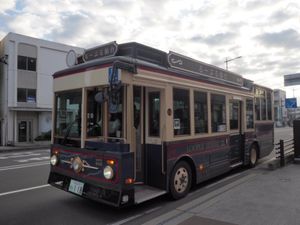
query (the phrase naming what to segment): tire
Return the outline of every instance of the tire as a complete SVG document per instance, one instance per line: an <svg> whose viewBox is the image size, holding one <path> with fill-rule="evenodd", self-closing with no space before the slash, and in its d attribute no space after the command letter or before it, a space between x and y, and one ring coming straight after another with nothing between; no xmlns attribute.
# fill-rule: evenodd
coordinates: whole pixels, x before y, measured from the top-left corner
<svg viewBox="0 0 300 225"><path fill-rule="evenodd" d="M172 171L170 178L170 194L172 198L176 200L185 197L189 192L191 187L192 179L191 169L188 163L184 161L179 161L175 166Z"/></svg>
<svg viewBox="0 0 300 225"><path fill-rule="evenodd" d="M258 159L258 149L256 145L254 144L252 145L251 145L250 149L249 162L249 166L250 168L254 168L256 166Z"/></svg>

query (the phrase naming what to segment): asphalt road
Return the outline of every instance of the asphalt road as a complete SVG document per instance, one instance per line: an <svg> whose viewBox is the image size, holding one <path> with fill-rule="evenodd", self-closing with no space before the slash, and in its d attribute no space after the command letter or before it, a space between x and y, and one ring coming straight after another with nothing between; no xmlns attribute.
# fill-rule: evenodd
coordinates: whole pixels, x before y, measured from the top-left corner
<svg viewBox="0 0 300 225"><path fill-rule="evenodd" d="M166 196L162 196L137 206L124 209L118 209L80 198L76 196L54 188L47 185L47 181L49 170L49 150L32 150L32 151L0 153L0 224L11 225L15 224L30 225L47 225L54 224L61 225L116 224L141 224L152 219L194 199L201 197L227 184L235 181L250 173L256 172L252 170L237 169L231 172L199 185L185 198L178 201L172 201ZM275 130L275 140L284 139L288 139L292 137L292 128L281 128Z"/></svg>

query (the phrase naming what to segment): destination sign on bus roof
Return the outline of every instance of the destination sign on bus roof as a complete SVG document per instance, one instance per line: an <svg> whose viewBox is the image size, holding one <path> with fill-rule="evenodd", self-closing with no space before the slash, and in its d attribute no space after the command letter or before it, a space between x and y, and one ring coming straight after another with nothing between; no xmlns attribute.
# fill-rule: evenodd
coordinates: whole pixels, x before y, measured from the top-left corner
<svg viewBox="0 0 300 225"><path fill-rule="evenodd" d="M116 42L115 41L103 45L97 46L97 47L86 50L84 54L83 53L83 58L85 61L89 61L100 58L107 57L115 56L118 50L118 46Z"/></svg>
<svg viewBox="0 0 300 225"><path fill-rule="evenodd" d="M243 86L243 79L242 77L238 75L211 65L192 59L177 53L169 51L168 56L168 61L171 68L174 68L186 71L195 73L197 74L215 78L216 79L228 82L236 85Z"/></svg>

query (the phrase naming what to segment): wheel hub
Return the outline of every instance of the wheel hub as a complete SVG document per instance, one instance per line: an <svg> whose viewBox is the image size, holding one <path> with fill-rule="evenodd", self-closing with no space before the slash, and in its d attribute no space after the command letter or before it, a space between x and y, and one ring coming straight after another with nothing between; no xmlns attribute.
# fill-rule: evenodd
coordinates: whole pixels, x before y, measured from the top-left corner
<svg viewBox="0 0 300 225"><path fill-rule="evenodd" d="M257 159L257 153L255 149L251 149L250 159L252 164L255 164Z"/></svg>
<svg viewBox="0 0 300 225"><path fill-rule="evenodd" d="M175 190L179 193L181 193L185 191L187 187L188 181L188 173L186 169L184 168L179 168L176 173L174 179L174 184Z"/></svg>

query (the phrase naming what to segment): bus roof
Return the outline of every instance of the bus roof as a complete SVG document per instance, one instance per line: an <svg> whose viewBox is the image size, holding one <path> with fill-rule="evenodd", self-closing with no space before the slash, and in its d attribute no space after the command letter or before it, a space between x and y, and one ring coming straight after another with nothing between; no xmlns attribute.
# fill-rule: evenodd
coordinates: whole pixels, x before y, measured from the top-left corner
<svg viewBox="0 0 300 225"><path fill-rule="evenodd" d="M196 80L207 81L212 83L216 83L244 89L252 90L253 86L253 81L244 78L240 75L223 69L188 57L174 52L167 53L139 43L133 42L121 44L118 45L115 41L110 43L85 50L85 53L77 58L78 63L74 66L61 71L56 72L53 76L55 78L81 72L83 71L112 66L111 65L116 61L126 62L140 68L145 68L172 75L178 75L184 78Z"/></svg>

